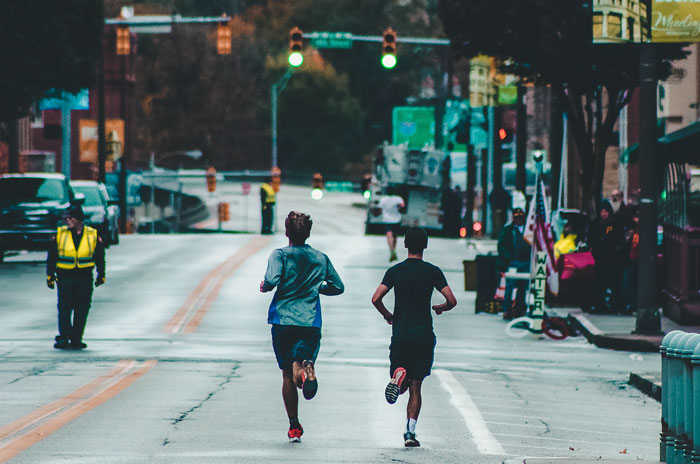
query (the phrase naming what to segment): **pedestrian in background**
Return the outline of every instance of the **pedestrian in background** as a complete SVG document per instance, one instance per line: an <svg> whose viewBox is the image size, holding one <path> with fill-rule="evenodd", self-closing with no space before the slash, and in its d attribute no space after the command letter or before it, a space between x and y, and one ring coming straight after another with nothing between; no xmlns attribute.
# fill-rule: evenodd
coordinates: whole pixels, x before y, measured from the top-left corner
<svg viewBox="0 0 700 464"><path fill-rule="evenodd" d="M385 226L387 241L390 253L389 261L392 262L398 259L396 252L397 237L399 233L402 214L406 206L404 200L401 196L395 194L391 194L382 197L379 203L379 207L382 215L382 220Z"/></svg>
<svg viewBox="0 0 700 464"><path fill-rule="evenodd" d="M276 193L272 186L272 176L268 176L265 181L261 185L260 191L261 203L261 213L262 221L261 234L272 234L272 230L274 214L274 209L276 202Z"/></svg>
<svg viewBox="0 0 700 464"><path fill-rule="evenodd" d="M530 271L531 251L531 246L524 238L524 231L526 220L526 216L522 208L517 207L512 210L513 217L511 222L502 229L498 239L497 246L499 261L498 271L505 273L512 268L521 273ZM526 313L526 295L528 280L506 278L503 305L503 318L507 320L522 316ZM518 291L513 305L513 290Z"/></svg>
<svg viewBox="0 0 700 464"><path fill-rule="evenodd" d="M303 430L298 418L298 396L297 389L301 389L305 399L310 400L316 395L318 384L315 371L315 363L320 346L321 334L321 306L319 294L332 296L343 293L344 285L328 257L305 243L310 234L312 223L310 216L292 210L285 219L285 233L289 240L289 246L274 250L269 257L264 279L260 284L260 292L268 292L277 289L268 310L268 323L272 325L271 329L273 349L283 376L282 396L289 420L288 438L292 442L300 442Z"/></svg>
<svg viewBox="0 0 700 464"><path fill-rule="evenodd" d="M624 200L622 191L618 189L614 189L611 194L610 203L612 210L614 216L621 218L626 214L625 211L626 206Z"/></svg>
<svg viewBox="0 0 700 464"><path fill-rule="evenodd" d="M628 213L627 222L625 230L625 243L623 253L623 258L625 262L623 277L623 295L625 312L631 314L637 310L638 272L639 244L639 212L637 206L631 205L627 207Z"/></svg>
<svg viewBox="0 0 700 464"><path fill-rule="evenodd" d="M58 328L59 334L55 339L54 349L83 349L88 347L82 340L91 303L93 290L93 268L97 268L97 273L94 285L99 286L105 283L105 247L95 228L84 225L84 212L80 206L74 206L69 211L66 217L67 226L59 227L49 246L47 260L47 285L51 290L58 284Z"/></svg>
<svg viewBox="0 0 700 464"><path fill-rule="evenodd" d="M388 403L393 404L397 401L399 395L408 390L407 419L404 441L407 448L420 446L415 430L422 403L421 390L423 379L430 375L433 362L436 339L433 329L430 304L433 289L437 290L446 298L444 303L431 306L437 315L456 307L456 300L441 269L423 260L423 253L428 243L428 236L422 228L411 227L407 230L404 241L405 246L408 250L408 258L387 270L382 281L372 296L372 303L388 324L392 325L392 334L390 348L390 373L391 379L385 390L385 397ZM390 312L383 303L383 299L392 288L394 289L394 312Z"/></svg>
<svg viewBox="0 0 700 464"><path fill-rule="evenodd" d="M622 256L622 252L624 237L624 231L621 222L614 219L612 206L607 200L603 200L597 217L589 227L588 242L595 264L594 264L596 280L596 297L597 301L595 309L598 312L608 312L613 311L618 302L624 262Z"/></svg>
<svg viewBox="0 0 700 464"><path fill-rule="evenodd" d="M554 246L555 259L558 259L560 255L571 253L576 251L578 242L577 241L577 234L574 233L574 229L571 223L567 222L564 227L563 232Z"/></svg>

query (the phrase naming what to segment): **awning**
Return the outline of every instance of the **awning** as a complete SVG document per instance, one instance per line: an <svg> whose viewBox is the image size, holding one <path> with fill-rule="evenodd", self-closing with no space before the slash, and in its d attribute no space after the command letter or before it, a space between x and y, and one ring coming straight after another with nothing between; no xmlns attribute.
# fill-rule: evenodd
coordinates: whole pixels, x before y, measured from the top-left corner
<svg viewBox="0 0 700 464"><path fill-rule="evenodd" d="M675 162L680 163L700 164L700 121L699 121L659 138L657 150L662 157L665 163ZM639 159L639 147L637 143L627 148L620 156L620 162L638 163Z"/></svg>

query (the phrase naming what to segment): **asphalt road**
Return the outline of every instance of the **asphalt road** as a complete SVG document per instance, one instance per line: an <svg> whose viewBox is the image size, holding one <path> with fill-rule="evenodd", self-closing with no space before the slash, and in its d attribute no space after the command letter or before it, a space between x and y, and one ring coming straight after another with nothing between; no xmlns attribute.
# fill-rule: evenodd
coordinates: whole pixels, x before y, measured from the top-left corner
<svg viewBox="0 0 700 464"><path fill-rule="evenodd" d="M438 339L433 374L424 383L423 407L417 429L422 448L403 449L406 397L389 406L382 395L388 378L388 346L391 329L370 305L370 298L388 266L385 238L362 236L363 212L349 205L354 198L346 194L328 195L320 202L312 202L306 188L279 194L280 210L299 209L311 212L316 222L309 244L327 252L346 284L345 295L323 298L323 338L317 369L320 386L317 398L300 404L300 418L305 431L301 444L287 443L286 432L288 425L281 398L281 376L273 356L266 316L271 295L257 291L270 250L287 244L283 235L212 234L123 236L121 245L108 249L107 285L96 289L85 337L89 349L78 352L53 350L52 345L56 332L55 293L45 287L43 254L32 253L11 257L0 268L0 292L3 301L0 339L0 463L243 463L316 462L497 463L521 457L560 457L632 460L657 458L661 406L626 384L630 373L658 367L659 355L616 352L598 349L579 337L562 340L507 337L500 317L473 313L474 293L463 291L462 260L467 252L464 241L431 238L425 258L443 268L459 302L457 308L434 319Z"/></svg>

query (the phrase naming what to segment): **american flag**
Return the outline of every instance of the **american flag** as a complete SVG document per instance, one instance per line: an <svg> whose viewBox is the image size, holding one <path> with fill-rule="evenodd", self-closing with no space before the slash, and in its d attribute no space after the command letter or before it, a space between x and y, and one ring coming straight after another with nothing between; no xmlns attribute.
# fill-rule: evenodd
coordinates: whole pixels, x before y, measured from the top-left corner
<svg viewBox="0 0 700 464"><path fill-rule="evenodd" d="M536 186L536 192L531 201L530 205L524 233L524 238L533 248L533 261L537 251L543 251L547 253L547 283L552 294L557 295L559 291L559 283L558 274L555 267L554 250L554 245L555 241L551 224L550 213L544 183L538 175Z"/></svg>

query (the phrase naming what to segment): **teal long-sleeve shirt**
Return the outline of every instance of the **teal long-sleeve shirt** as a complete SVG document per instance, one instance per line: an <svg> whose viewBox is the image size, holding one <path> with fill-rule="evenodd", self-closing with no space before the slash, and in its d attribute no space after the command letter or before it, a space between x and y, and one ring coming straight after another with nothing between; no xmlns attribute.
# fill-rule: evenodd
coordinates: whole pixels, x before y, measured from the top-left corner
<svg viewBox="0 0 700 464"><path fill-rule="evenodd" d="M281 247L275 250L270 255L263 283L263 290L267 292L277 288L268 312L268 323L273 324L313 327L321 327L322 320L321 313L320 294L331 296L342 294L344 290L344 285L328 257L323 253L307 245Z"/></svg>

